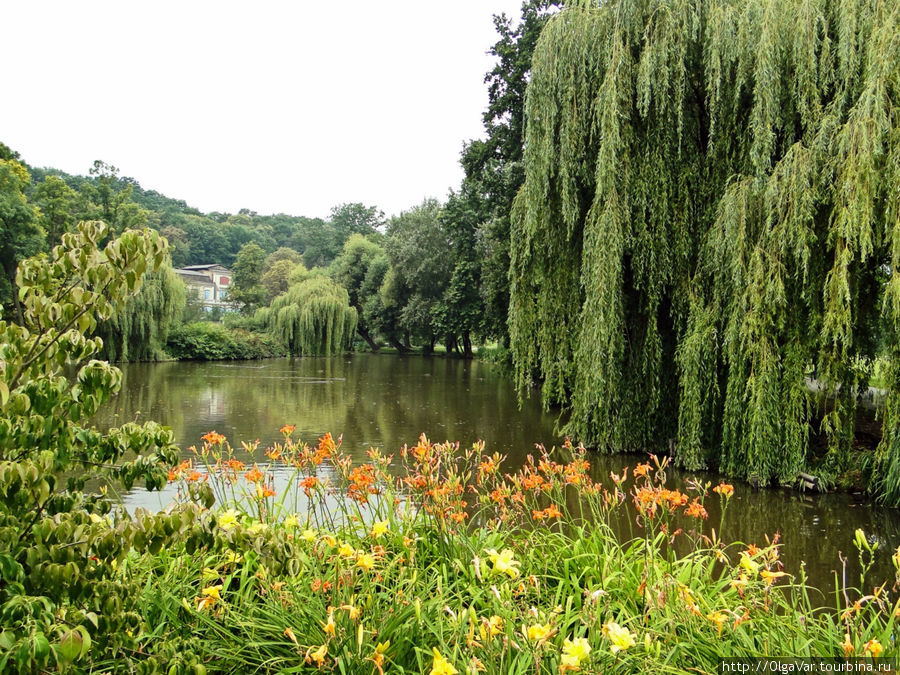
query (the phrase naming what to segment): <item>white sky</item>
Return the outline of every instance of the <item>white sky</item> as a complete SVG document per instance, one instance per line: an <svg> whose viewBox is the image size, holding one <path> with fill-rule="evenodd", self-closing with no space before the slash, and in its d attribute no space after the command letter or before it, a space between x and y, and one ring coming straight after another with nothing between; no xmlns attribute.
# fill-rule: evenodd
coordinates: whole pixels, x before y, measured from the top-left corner
<svg viewBox="0 0 900 675"><path fill-rule="evenodd" d="M236 212L243 207L259 212L326 217L332 206L344 202L364 202L393 215L431 197L443 199L463 178L458 161L464 140L483 136L481 115L488 102L483 77L495 61L485 53L497 39L491 16L503 12L517 21L522 0L240 1L153 0L77 1L0 1L0 24L3 28L3 100L0 104L0 139L34 166L47 166L85 175L96 158L114 165L142 185L206 211Z"/></svg>

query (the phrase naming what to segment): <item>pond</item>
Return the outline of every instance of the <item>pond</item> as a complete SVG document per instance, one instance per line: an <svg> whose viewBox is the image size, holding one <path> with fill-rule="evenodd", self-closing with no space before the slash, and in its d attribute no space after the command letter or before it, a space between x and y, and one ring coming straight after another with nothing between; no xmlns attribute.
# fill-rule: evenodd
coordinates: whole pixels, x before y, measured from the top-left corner
<svg viewBox="0 0 900 675"><path fill-rule="evenodd" d="M374 445L391 454L405 443L414 444L423 431L433 441L454 440L466 445L483 438L487 450L508 455L508 468L517 468L537 443L559 445L562 440L555 432L556 415L542 410L537 395L525 400L520 409L511 381L491 364L443 357L355 354L340 357L231 362L176 362L124 365L122 391L99 415L98 426L106 427L132 420L155 420L171 427L181 448L200 443L200 436L213 429L225 435L236 448L244 441L259 439L262 448L281 438L278 429L285 424L296 424L295 437L312 443L327 431L343 436L343 449L359 461L365 461L365 452ZM765 545L765 537L780 532L786 571L797 574L804 560L807 575L818 588L833 589L836 570L840 571L839 551L849 558L848 581L856 583L856 551L852 543L854 531L860 527L881 546L871 581L894 580L890 554L900 543L900 511L874 506L861 494L813 494L783 489L756 489L737 483L722 535L726 540ZM609 474L645 459L639 455L592 456L593 478L610 483ZM162 509L174 496L173 489L154 494L136 488L122 498L128 508ZM690 478L718 483L718 475L672 471L670 475L680 487ZM711 494L709 523L718 523L717 497Z"/></svg>

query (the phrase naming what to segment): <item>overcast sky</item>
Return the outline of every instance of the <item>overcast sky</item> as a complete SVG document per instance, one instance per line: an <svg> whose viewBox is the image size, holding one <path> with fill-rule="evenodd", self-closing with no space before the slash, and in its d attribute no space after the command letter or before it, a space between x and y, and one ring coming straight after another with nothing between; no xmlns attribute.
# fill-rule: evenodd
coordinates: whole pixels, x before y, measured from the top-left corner
<svg viewBox="0 0 900 675"><path fill-rule="evenodd" d="M0 1L4 65L0 111L0 140L19 152L27 163L85 175L95 159L102 159L143 185L206 211L235 212L244 207L259 212L327 217L331 207L342 202L364 202L393 215L431 197L442 199L463 177L458 161L463 141L483 135L481 116L488 102L483 78L494 62L486 52L497 39L491 16L503 12L517 20L522 0L241 1L227 2L118 0L110 1Z"/></svg>

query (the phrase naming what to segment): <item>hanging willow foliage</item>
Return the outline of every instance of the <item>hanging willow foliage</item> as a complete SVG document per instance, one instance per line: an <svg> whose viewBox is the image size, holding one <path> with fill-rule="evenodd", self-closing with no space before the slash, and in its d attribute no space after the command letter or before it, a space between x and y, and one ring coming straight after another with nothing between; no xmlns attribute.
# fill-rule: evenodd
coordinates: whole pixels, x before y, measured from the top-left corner
<svg viewBox="0 0 900 675"><path fill-rule="evenodd" d="M853 439L857 388L866 386L865 364L882 344L892 362L883 438L873 465L873 490L889 503L900 504L900 17L897 0L606 0L600 4L581 0L553 18L544 30L535 53L527 98L526 177L513 211L510 329L518 383L523 388L539 377L545 404L560 403L570 411L569 433L604 451L659 449L675 439L677 460L690 469L712 466L759 483L791 482L807 464L809 436L820 424L829 446L821 472L843 469ZM811 381L830 395L819 412L810 397Z"/></svg>
<svg viewBox="0 0 900 675"><path fill-rule="evenodd" d="M169 261L157 271L145 273L139 293L129 298L125 304L107 320L98 324L96 334L103 339L101 358L113 361L149 361L158 360L166 356L164 350L170 328L180 320L185 303L185 291L184 284L174 271Z"/></svg>
<svg viewBox="0 0 900 675"><path fill-rule="evenodd" d="M254 318L283 341L293 355L328 355L350 348L357 321L357 311L349 305L349 295L345 289L324 276L313 276L294 284L288 291L275 298L269 307L258 310Z"/></svg>

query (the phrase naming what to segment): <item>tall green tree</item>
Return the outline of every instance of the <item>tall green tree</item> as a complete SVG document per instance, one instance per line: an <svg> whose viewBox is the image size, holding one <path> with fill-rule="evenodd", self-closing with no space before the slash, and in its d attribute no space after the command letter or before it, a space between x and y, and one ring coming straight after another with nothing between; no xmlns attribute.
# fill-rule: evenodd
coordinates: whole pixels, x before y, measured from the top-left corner
<svg viewBox="0 0 900 675"><path fill-rule="evenodd" d="M384 214L376 207L372 206L368 207L360 203L344 203L332 208L330 221L340 241L341 246L352 234L369 235L374 233L384 225Z"/></svg>
<svg viewBox="0 0 900 675"><path fill-rule="evenodd" d="M238 254L233 269L233 278L229 293L230 301L239 304L245 313L251 313L264 304L266 296L266 290L261 284L261 279L266 257L264 250L254 242L243 245Z"/></svg>
<svg viewBox="0 0 900 675"><path fill-rule="evenodd" d="M295 284L285 293L276 298L270 305L257 311L256 319L282 340L292 355L329 355L346 350L351 347L357 320L357 312L349 303L349 297L346 290L327 277L317 273Z"/></svg>
<svg viewBox="0 0 900 675"><path fill-rule="evenodd" d="M532 58L537 40L547 21L562 3L545 0L527 0L522 3L521 14L517 22L504 14L493 17L499 38L489 52L497 59L494 67L485 76L489 102L483 116L485 138L471 141L463 150L461 161L465 177L459 193L464 196L469 215L477 225L478 258L481 262L481 270L470 270L478 279L478 287L483 299L482 327L487 334L505 343L508 339L507 316L509 303L510 231L510 214L515 196L524 181L523 153L525 136L525 93L530 74Z"/></svg>
<svg viewBox="0 0 900 675"><path fill-rule="evenodd" d="M378 292L379 288L370 283L366 284L372 264L377 260L385 258L385 252L380 246L357 233L350 236L345 243L341 254L334 263L333 278L347 290L351 306L356 309L358 316L356 330L373 351L378 351L379 347L363 309L369 299L369 295Z"/></svg>
<svg viewBox="0 0 900 675"><path fill-rule="evenodd" d="M18 154L10 150L7 146L0 144L0 264L3 274L0 284L0 299L5 311L11 308L20 324L23 319L16 281L16 270L19 262L25 258L38 252L44 247L43 234L38 224L40 211L26 198L26 190L30 182L30 177L25 165L18 161Z"/></svg>
<svg viewBox="0 0 900 675"><path fill-rule="evenodd" d="M184 283L174 272L168 261L156 270L146 273L138 292L128 298L122 306L110 314L108 319L98 322L96 335L102 339L101 357L110 361L148 361L159 360L165 357L165 346L169 332L180 321L186 300Z"/></svg>
<svg viewBox="0 0 900 675"><path fill-rule="evenodd" d="M460 335L462 354L468 358L473 357L472 342L473 333L484 334L489 323L486 319L486 304L480 291L482 284L482 268L481 250L478 244L479 218L479 198L464 186L461 191L452 193L443 209L440 220L449 244L447 255L451 258L453 268L443 295L441 320L444 334Z"/></svg>
<svg viewBox="0 0 900 675"><path fill-rule="evenodd" d="M395 296L396 289L390 279L392 275L392 267L385 251L370 262L358 293L362 303L362 317L371 331L384 339L393 347L402 353L406 348L402 341L402 333L400 312L406 300Z"/></svg>
<svg viewBox="0 0 900 675"><path fill-rule="evenodd" d="M79 203L78 194L63 180L59 176L50 175L35 186L31 198L32 202L40 208L41 216L40 220L46 235L47 246L51 248L59 243L62 235L73 228L79 213Z"/></svg>
<svg viewBox="0 0 900 675"><path fill-rule="evenodd" d="M852 3L829 0L612 0L599 4L581 0L551 19L541 34L534 55L526 103L525 180L513 208L510 327L517 379L523 387L539 376L545 402L562 402L571 414L568 432L605 451L663 448L675 438L677 461L688 467L717 466L731 474L764 483L792 481L810 461L808 445L813 413L806 380L811 372L829 398L820 414L830 450L818 469L826 475L845 467L855 419L855 391L866 383L860 364L873 356L880 322L895 364L900 356L900 194L896 189L900 175L900 4L887 0ZM874 465L872 487L883 500L900 504L900 370L891 373L882 441Z"/></svg>
<svg viewBox="0 0 900 675"><path fill-rule="evenodd" d="M290 285L290 278L297 268L303 268L302 262L294 262L290 259L282 258L276 261L270 266L263 273L260 279L260 285L266 290L266 296L264 300L266 304L270 303L276 297L287 291Z"/></svg>
<svg viewBox="0 0 900 675"><path fill-rule="evenodd" d="M277 296L287 291L291 283L291 277L296 269L301 275L305 269L302 262L302 256L294 249L287 247L281 247L267 256L264 262L260 283L266 290L265 304L269 303Z"/></svg>
<svg viewBox="0 0 900 675"><path fill-rule="evenodd" d="M221 264L227 267L233 266L236 258L228 240L219 224L210 218L189 214L179 218L176 222L176 227L185 233L189 244L189 264ZM178 251L176 238L176 253Z"/></svg>
<svg viewBox="0 0 900 675"><path fill-rule="evenodd" d="M182 229L172 225L168 225L160 229L160 234L166 238L169 243L171 254L172 265L177 268L183 267L190 264L191 256L191 242L186 232Z"/></svg>
<svg viewBox="0 0 900 675"><path fill-rule="evenodd" d="M134 181L130 179L120 179L118 175L119 169L100 160L96 160L88 173L94 178L89 195L97 205L99 218L108 224L114 233L120 233L127 229L134 229L143 227L147 225L149 212L131 200L134 189Z"/></svg>
<svg viewBox="0 0 900 675"><path fill-rule="evenodd" d="M453 270L453 260L448 254L450 246L440 219L442 206L437 200L427 199L421 204L394 217L388 222L385 240L385 247L392 266L392 273L385 279L385 283L391 283L390 294L384 296L390 303L403 302L400 309L401 323L406 332L431 349L438 339L450 340L442 331L447 325L441 321L444 309L441 303ZM409 338L407 334L404 338L404 347L408 348Z"/></svg>
<svg viewBox="0 0 900 675"><path fill-rule="evenodd" d="M302 263L302 255L294 249L287 247L279 247L279 248L267 256L265 261L263 270L264 272L271 268L273 265L283 260L286 260L296 265Z"/></svg>
<svg viewBox="0 0 900 675"><path fill-rule="evenodd" d="M301 253L304 265L308 268L325 267L339 254L342 243L337 236L331 224L319 218L301 218L294 224L292 233L288 241L289 246Z"/></svg>

